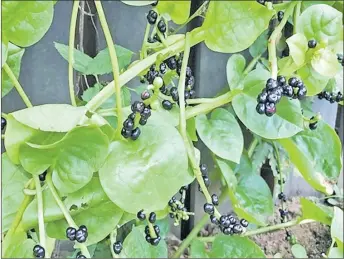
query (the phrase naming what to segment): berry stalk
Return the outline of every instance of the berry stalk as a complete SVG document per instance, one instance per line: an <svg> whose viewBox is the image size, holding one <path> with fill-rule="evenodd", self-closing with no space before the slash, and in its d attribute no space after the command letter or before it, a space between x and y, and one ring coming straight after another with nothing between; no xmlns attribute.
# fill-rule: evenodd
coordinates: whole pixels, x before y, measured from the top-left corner
<svg viewBox="0 0 344 259"><path fill-rule="evenodd" d="M63 214L69 226L74 228L77 229L78 229L78 227L76 223L74 221L63 203L58 194L54 186L52 181L51 172L49 172L46 176L46 182L55 200ZM84 244L79 243L79 244L75 245L79 247L83 255L87 257L87 258L91 258L90 254L86 245Z"/></svg>
<svg viewBox="0 0 344 259"><path fill-rule="evenodd" d="M117 57L114 42L112 38L110 30L107 23L106 19L101 2L102 1L95 1L95 5L97 10L99 19L101 24L108 47L112 66L114 79L114 85L116 96L117 119L117 125L122 125L123 121L122 106L121 88L119 76L119 69ZM118 138L119 136L120 138L120 133L119 126L116 133Z"/></svg>
<svg viewBox="0 0 344 259"><path fill-rule="evenodd" d="M39 176L34 176L33 178L35 183L37 202L37 207L38 211L37 213L38 217L39 237L39 241L41 246L45 249L46 247L46 238L44 222L44 218L43 201L42 190L40 181Z"/></svg>
<svg viewBox="0 0 344 259"><path fill-rule="evenodd" d="M79 6L79 0L75 0L77 1L74 1L73 6L71 18L69 36L69 49L68 62L69 60L68 72L69 92L70 92L71 104L76 107L76 102L74 89L73 74L74 55L75 34L77 19L78 10Z"/></svg>
<svg viewBox="0 0 344 259"><path fill-rule="evenodd" d="M290 2L290 3L284 14L283 18L279 24L275 29L271 35L268 42L268 49L269 59L271 74L271 78L275 79L276 80L277 79L278 69L277 62L276 47L276 43L277 39L281 33L288 20L289 16L291 16L292 12L293 12L294 8L299 1L294 1L296 2Z"/></svg>
<svg viewBox="0 0 344 259"><path fill-rule="evenodd" d="M5 71L12 82L18 93L27 107L33 107L33 106L28 97L25 93L22 87L16 77L13 73L10 67L9 67L6 62L3 66L4 71Z"/></svg>

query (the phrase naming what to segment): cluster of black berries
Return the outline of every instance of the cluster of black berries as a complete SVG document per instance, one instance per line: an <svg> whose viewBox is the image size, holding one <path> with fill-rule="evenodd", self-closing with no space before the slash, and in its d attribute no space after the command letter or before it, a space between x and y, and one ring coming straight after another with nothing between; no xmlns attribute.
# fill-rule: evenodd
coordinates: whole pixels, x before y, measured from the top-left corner
<svg viewBox="0 0 344 259"><path fill-rule="evenodd" d="M82 252L78 252L76 256L77 259L84 259L87 257L84 255L80 253Z"/></svg>
<svg viewBox="0 0 344 259"><path fill-rule="evenodd" d="M72 227L68 227L66 230L66 236L69 240L74 241L76 241L80 243L84 243L86 240L88 236L88 232L86 227L85 225L81 225L78 230Z"/></svg>
<svg viewBox="0 0 344 259"><path fill-rule="evenodd" d="M337 59L339 63L343 66L344 66L344 61L343 54L337 54Z"/></svg>
<svg viewBox="0 0 344 259"><path fill-rule="evenodd" d="M202 174L202 177L206 187L208 188L210 186L211 182L208 175L208 168L206 164L201 164L200 166L200 170ZM199 184L198 188L201 193L202 191L200 185Z"/></svg>
<svg viewBox="0 0 344 259"><path fill-rule="evenodd" d="M113 250L115 254L120 254L123 248L122 242L120 241L116 241L113 245Z"/></svg>
<svg viewBox="0 0 344 259"><path fill-rule="evenodd" d="M239 234L244 233L249 224L245 219L241 219L241 220L238 219L232 215L228 214L229 215L222 215L218 220L215 215L210 215L210 219L212 223L219 226L223 234L228 235Z"/></svg>
<svg viewBox="0 0 344 259"><path fill-rule="evenodd" d="M156 237L152 237L150 231L148 224L145 228L145 234L146 234L145 238L147 242L154 246L157 246L161 240L160 233L160 229L158 225L154 225L153 227ZM156 220L156 214L155 212L151 212L149 215L148 221L152 224L154 224ZM146 219L146 216L143 210L140 210L137 214L137 218L142 221Z"/></svg>
<svg viewBox="0 0 344 259"><path fill-rule="evenodd" d="M5 118L3 117L1 117L1 130L3 131L5 128L7 124L7 122Z"/></svg>
<svg viewBox="0 0 344 259"><path fill-rule="evenodd" d="M282 96L290 97L301 100L306 96L307 90L303 82L299 79L295 77L290 78L287 85L286 77L282 76L278 76L276 81L271 78L267 80L266 87L262 92L258 95L257 100L258 103L256 107L256 111L260 114L264 114L270 117L276 113L276 104L281 100Z"/></svg>
<svg viewBox="0 0 344 259"><path fill-rule="evenodd" d="M325 91L323 92L322 92L317 95L319 99L324 99L330 102L331 103L340 102L344 100L343 94L340 91L336 93L332 92Z"/></svg>
<svg viewBox="0 0 344 259"><path fill-rule="evenodd" d="M38 245L35 245L33 249L33 253L34 257L39 258L44 258L45 256L45 250L42 246Z"/></svg>
<svg viewBox="0 0 344 259"><path fill-rule="evenodd" d="M130 137L133 140L137 140L141 133L141 131L139 127L135 127L135 118L138 113L140 117L139 124L143 126L144 125L146 124L148 119L151 115L151 110L149 105L145 105L144 103L139 101L135 101L131 106L132 113L128 116L128 117L123 123L123 127L121 133L123 137L128 138Z"/></svg>
<svg viewBox="0 0 344 259"><path fill-rule="evenodd" d="M155 10L150 10L147 15L147 19L148 23L152 25L156 24L158 16L157 12L153 11ZM165 38L165 34L167 30L167 26L162 16L160 20L157 24L157 28L163 35ZM160 39L157 33L153 37L153 39L149 37L148 40L149 43L160 42L162 41Z"/></svg>

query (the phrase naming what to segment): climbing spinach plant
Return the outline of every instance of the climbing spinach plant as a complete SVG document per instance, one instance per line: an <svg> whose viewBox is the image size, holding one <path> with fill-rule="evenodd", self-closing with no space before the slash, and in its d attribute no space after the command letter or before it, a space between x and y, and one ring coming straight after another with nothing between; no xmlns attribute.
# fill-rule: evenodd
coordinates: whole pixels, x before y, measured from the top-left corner
<svg viewBox="0 0 344 259"><path fill-rule="evenodd" d="M136 61L131 61L134 53L122 46L115 45L100 1L94 1L108 47L92 58L73 47L79 2L74 0L71 19L69 44L55 43L56 50L68 61L71 104L48 104L33 106L18 81L23 48L36 43L47 31L53 19L54 1L2 1L2 96L6 95L14 86L28 107L2 116L1 124L6 152L2 154L2 232L3 256L7 258L50 257L56 240L69 240L74 242L75 258L107 257L122 258L162 258L168 255L165 239L168 229L167 217L172 217L175 225L195 215L184 207L188 185L196 181L205 198L204 210L205 214L173 256L177 258L190 246L190 256L195 257L228 258L264 258L264 253L248 236L316 221L331 225L333 242L328 256L343 254L343 225L339 222L343 212L339 207L328 207L306 199L301 200L303 213L298 219L289 221L283 190L286 183L287 164L293 164L309 184L315 189L333 197L340 193L336 184L342 167L342 146L335 131L308 107L313 97L343 104L343 95L339 88L343 82L343 5L341 1L286 1L276 4L264 0L252 1L205 1L195 13L190 16L191 1L121 1L128 5L152 5L151 10L146 14L147 22L141 49ZM228 90L212 98L196 97L195 76L188 63L191 48L202 42L212 51L231 54L226 67ZM193 144L200 139L209 150L223 186L215 193L209 193L210 180L207 165L202 162L200 152ZM84 75L95 75L97 83L85 91L80 101L74 92L73 69ZM266 158L270 161L276 184L274 195L258 172ZM222 233L206 240L196 237L199 231L209 219ZM269 226L268 218L273 215L275 198L279 198L281 224ZM183 34L178 32L195 17L205 18L201 26ZM227 196L231 200L234 214L220 213L218 206ZM241 123L249 129L253 140L245 150ZM124 86L134 78L139 78L143 85L134 89ZM113 82L100 82L97 76L112 73ZM247 49L251 55L250 63L240 52ZM131 101L131 91L138 93L141 100ZM293 245L294 253L303 252L302 248ZM204 245L212 241L211 249Z"/></svg>

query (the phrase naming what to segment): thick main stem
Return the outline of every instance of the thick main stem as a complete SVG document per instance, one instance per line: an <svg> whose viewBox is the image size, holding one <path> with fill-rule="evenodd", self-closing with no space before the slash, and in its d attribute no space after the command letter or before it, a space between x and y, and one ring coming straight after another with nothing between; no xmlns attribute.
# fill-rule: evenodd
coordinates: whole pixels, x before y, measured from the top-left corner
<svg viewBox="0 0 344 259"><path fill-rule="evenodd" d="M107 23L104 11L102 6L101 1L95 1L95 5L97 10L99 19L104 32L104 34L108 47L111 61L114 79L114 85L116 96L117 121L117 125L119 125L117 129L117 136L120 136L120 131L121 127L120 126L123 122L122 103L120 79L118 61L115 48L114 42L112 38L110 30Z"/></svg>
<svg viewBox="0 0 344 259"><path fill-rule="evenodd" d="M14 74L9 66L8 66L6 62L3 66L4 71L5 71L16 89L18 93L27 107L33 107L33 106L29 99L25 93L22 87Z"/></svg>
<svg viewBox="0 0 344 259"><path fill-rule="evenodd" d="M69 89L71 101L72 106L76 106L76 102L74 88L73 73L74 55L75 35L76 25L77 21L77 17L79 6L79 0L74 0L71 18L69 36L69 60L68 73Z"/></svg>
<svg viewBox="0 0 344 259"><path fill-rule="evenodd" d="M48 172L47 176L46 174L46 181L49 188L55 200L63 214L69 226L74 227L72 228L78 229L78 227L71 216L60 198L54 186L52 181L51 172ZM83 244L79 243L78 246L80 249L83 255L87 257L87 258L91 258L90 254L85 244Z"/></svg>
<svg viewBox="0 0 344 259"><path fill-rule="evenodd" d="M41 246L44 248L46 248L46 239L44 221L44 217L43 202L42 189L40 183L39 177L38 176L34 176L33 178L35 183L36 193L37 202L37 206L38 214L37 212L38 217L39 237L39 241Z"/></svg>

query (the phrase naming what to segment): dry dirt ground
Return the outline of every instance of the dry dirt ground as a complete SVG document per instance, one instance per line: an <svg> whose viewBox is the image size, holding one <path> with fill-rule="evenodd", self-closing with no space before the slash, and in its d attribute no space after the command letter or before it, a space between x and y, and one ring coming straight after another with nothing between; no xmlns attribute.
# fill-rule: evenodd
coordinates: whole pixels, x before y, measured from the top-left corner
<svg viewBox="0 0 344 259"><path fill-rule="evenodd" d="M295 226L287 229L294 235L295 235L298 243L305 247L309 258L322 258L322 253L327 251L327 250L331 245L330 227L319 223L310 223L303 225ZM293 258L291 251L291 245L286 239L286 234L285 230L281 230L250 237L261 247L268 258L273 258L276 253L280 253L283 258ZM287 201L287 207L289 211L289 220L296 218L300 212L300 206L298 198L294 198ZM167 240L169 248L169 255L170 257L182 242L174 236L170 235ZM210 224L205 226L199 235L202 236L212 236L219 232L219 229L214 225ZM274 217L270 219L271 224L278 224L279 218L278 206L277 205ZM188 258L188 251L186 250L184 257Z"/></svg>

